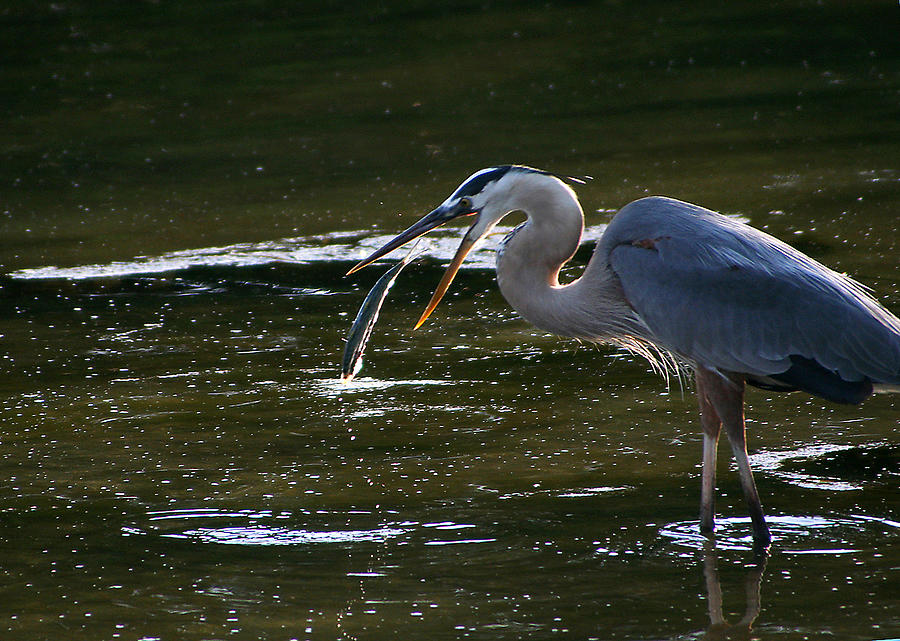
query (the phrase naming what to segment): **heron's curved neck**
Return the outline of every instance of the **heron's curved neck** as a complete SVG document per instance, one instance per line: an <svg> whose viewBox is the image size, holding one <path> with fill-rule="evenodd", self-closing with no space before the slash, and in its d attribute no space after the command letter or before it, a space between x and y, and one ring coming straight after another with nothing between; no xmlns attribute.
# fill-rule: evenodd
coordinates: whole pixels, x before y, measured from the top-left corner
<svg viewBox="0 0 900 641"><path fill-rule="evenodd" d="M560 284L558 278L560 269L574 254L580 242L584 221L582 209L574 193L562 183L555 182L519 195L513 208L525 212L529 218L503 245L497 259L498 284L504 297L522 317L537 327L559 335L600 342L623 331L622 321L633 316L622 295L618 281L608 266L596 264L596 254L591 260L583 276L568 284Z"/></svg>

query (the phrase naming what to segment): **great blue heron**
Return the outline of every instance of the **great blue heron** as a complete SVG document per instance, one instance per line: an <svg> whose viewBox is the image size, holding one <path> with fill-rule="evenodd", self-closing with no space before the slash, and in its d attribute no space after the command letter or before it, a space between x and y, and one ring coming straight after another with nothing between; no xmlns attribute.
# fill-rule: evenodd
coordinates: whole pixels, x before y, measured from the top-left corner
<svg viewBox="0 0 900 641"><path fill-rule="evenodd" d="M528 218L505 238L498 252L496 269L500 291L521 316L543 330L582 340L617 344L646 357L663 369L673 360L690 366L694 372L703 436L700 529L707 534L713 532L716 452L722 424L735 456L757 546L767 547L771 539L747 456L743 404L745 384L780 391L801 390L837 403L860 403L877 389L900 385L900 320L877 303L857 282L831 270L775 238L749 226L699 206L664 197L645 197L622 208L609 223L581 277L565 285L558 282L559 269L574 255L583 231L583 212L575 193L559 176L541 170L515 165L484 169L470 176L437 208L355 266L351 273L428 231L460 216L475 217L416 327L421 325L437 305L470 249L510 212L522 211Z"/></svg>

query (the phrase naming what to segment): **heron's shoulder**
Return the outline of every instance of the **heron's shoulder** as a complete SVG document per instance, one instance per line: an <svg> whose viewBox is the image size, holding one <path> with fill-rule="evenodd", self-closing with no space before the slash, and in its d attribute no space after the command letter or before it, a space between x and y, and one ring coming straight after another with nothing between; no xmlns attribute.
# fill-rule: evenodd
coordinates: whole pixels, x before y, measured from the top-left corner
<svg viewBox="0 0 900 641"><path fill-rule="evenodd" d="M715 269L737 267L765 272L771 275L778 273L791 277L832 280L834 274L812 259L779 240L732 217L724 215L694 204L661 196L652 196L635 201L622 208L609 224L601 240L603 253L608 256L619 246L633 246L658 250L662 261L671 267L675 264Z"/></svg>
<svg viewBox="0 0 900 641"><path fill-rule="evenodd" d="M650 196L629 203L616 214L607 227L605 240L611 247L619 244L663 237L691 239L695 243L709 242L716 244L728 243L738 239L748 240L765 238L765 234L729 217L695 204L663 196Z"/></svg>
<svg viewBox="0 0 900 641"><path fill-rule="evenodd" d="M699 227L717 227L727 223L729 219L723 215L701 206L691 203L664 196L649 196L632 202L623 207L616 215L611 224L623 229L638 229L642 231L648 228L668 229L675 230L681 229L690 230Z"/></svg>

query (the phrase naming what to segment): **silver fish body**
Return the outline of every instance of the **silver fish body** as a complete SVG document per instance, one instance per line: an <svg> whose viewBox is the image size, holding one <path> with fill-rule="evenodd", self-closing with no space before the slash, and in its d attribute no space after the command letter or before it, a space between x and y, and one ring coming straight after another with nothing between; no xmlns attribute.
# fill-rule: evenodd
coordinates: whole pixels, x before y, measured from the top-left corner
<svg viewBox="0 0 900 641"><path fill-rule="evenodd" d="M342 362L341 380L345 383L349 383L362 367L362 359L367 344L378 318L379 313L389 291L402 269L412 260L416 248L415 244L408 254L400 261L379 278L366 297L360 308L347 336Z"/></svg>

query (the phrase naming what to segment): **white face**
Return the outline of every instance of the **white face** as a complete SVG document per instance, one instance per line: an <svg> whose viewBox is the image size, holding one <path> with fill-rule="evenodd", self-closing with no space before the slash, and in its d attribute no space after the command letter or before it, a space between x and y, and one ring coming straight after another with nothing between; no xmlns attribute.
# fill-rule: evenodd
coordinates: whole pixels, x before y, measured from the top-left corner
<svg viewBox="0 0 900 641"><path fill-rule="evenodd" d="M584 183L585 179L574 177L567 178L548 172L530 167L518 165L505 165L480 170L465 180L438 208L453 216L467 215L472 213L501 218L509 211L515 209L514 195L519 191L546 185L548 181L560 184L567 182ZM508 205L509 209L503 210Z"/></svg>
<svg viewBox="0 0 900 641"><path fill-rule="evenodd" d="M469 177L442 203L442 207L451 208L470 209L474 211L480 211L491 198L496 186L510 171L510 166L503 166L480 170Z"/></svg>
<svg viewBox="0 0 900 641"><path fill-rule="evenodd" d="M443 203L397 239L404 242L452 219L465 216L475 216L475 221L467 231L458 249L416 326L420 326L435 308L449 287L462 262L478 241L485 237L506 214L519 209L516 194L523 190L526 195L533 194L537 186L545 186L548 180L562 184L556 177L546 172L522 166L502 166L483 170L472 175Z"/></svg>

